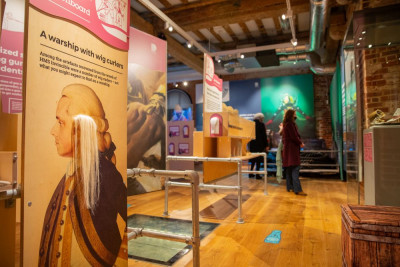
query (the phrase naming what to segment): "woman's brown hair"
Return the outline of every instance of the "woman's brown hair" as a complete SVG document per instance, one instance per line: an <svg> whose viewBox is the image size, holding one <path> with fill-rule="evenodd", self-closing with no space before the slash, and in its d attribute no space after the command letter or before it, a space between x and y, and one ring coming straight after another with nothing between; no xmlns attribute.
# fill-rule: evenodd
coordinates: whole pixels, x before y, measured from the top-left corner
<svg viewBox="0 0 400 267"><path fill-rule="evenodd" d="M285 113L283 122L284 126L287 122L293 122L294 120L294 116L296 111L292 109L288 109Z"/></svg>

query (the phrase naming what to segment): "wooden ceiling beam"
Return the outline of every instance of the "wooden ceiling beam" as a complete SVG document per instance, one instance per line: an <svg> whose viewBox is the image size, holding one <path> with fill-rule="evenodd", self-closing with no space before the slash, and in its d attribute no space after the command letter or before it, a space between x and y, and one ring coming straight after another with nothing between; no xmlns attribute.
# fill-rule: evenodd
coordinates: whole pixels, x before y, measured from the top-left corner
<svg viewBox="0 0 400 267"><path fill-rule="evenodd" d="M232 30L230 26L228 25L223 25L223 27L228 34L230 35L234 42L240 41L239 40L235 34Z"/></svg>
<svg viewBox="0 0 400 267"><path fill-rule="evenodd" d="M216 32L215 31L213 27L209 29L210 32L220 43L224 43L225 42L220 35Z"/></svg>
<svg viewBox="0 0 400 267"><path fill-rule="evenodd" d="M137 29L138 29L149 34L154 35L154 27L148 22L144 19L132 8L130 10L130 25Z"/></svg>
<svg viewBox="0 0 400 267"><path fill-rule="evenodd" d="M172 37L168 35L166 35L168 46L167 44L168 53L179 61L202 74L203 72L203 61L178 42Z"/></svg>
<svg viewBox="0 0 400 267"><path fill-rule="evenodd" d="M194 30L194 34L195 34L199 37L201 41L208 41L208 37L207 39L200 31L196 30L195 32Z"/></svg>
<svg viewBox="0 0 400 267"><path fill-rule="evenodd" d="M288 76L312 73L309 67L305 67L303 68L289 68L276 70L255 71L256 72L242 73L237 74L221 75L220 77L223 81L227 81L244 80L262 78L271 77Z"/></svg>
<svg viewBox="0 0 400 267"><path fill-rule="evenodd" d="M289 34L280 35L276 36L268 36L264 35L263 37L259 38L254 38L250 40L242 40L226 43L224 43L218 44L219 49L222 50L228 50L235 49L238 47L236 46L244 45L250 43L252 43L258 46L264 45L277 44L281 43L290 42L292 36L289 32ZM295 34L299 44L305 44L309 42L309 32L300 32Z"/></svg>
<svg viewBox="0 0 400 267"><path fill-rule="evenodd" d="M165 31L164 30L167 40L167 50L170 55L187 66L201 73L203 72L203 61L178 42ZM154 26L139 16L137 12L135 12L131 7L130 18L130 22L131 26L135 27L135 28L150 34L153 35L155 34Z"/></svg>
<svg viewBox="0 0 400 267"><path fill-rule="evenodd" d="M184 5L179 10L172 8L163 10L171 19L186 31L192 31L204 28L212 28L210 27L236 23L265 18L278 17L287 10L285 1L279 0L268 0L246 1L242 1L240 7L234 6L231 1L222 1L216 0L215 2L211 1L207 1L207 5L201 5L191 8L192 4ZM293 1L292 6L293 13L296 14L309 11L310 7L309 1L305 0L299 0L297 1ZM146 14L141 14L147 19L155 15L151 13ZM196 13L196 17L192 15Z"/></svg>
<svg viewBox="0 0 400 267"><path fill-rule="evenodd" d="M244 22L241 22L237 24L239 25L246 36L246 39L252 39L254 38L251 34L247 26Z"/></svg>
<svg viewBox="0 0 400 267"><path fill-rule="evenodd" d="M157 0L166 8L170 8L172 5L166 0Z"/></svg>

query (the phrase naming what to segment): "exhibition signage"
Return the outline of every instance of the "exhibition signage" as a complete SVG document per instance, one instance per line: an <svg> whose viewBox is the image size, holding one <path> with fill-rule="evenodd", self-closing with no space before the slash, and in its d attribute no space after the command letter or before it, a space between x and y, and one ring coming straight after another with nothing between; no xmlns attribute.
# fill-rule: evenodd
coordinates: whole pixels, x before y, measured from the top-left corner
<svg viewBox="0 0 400 267"><path fill-rule="evenodd" d="M23 266L39 265L44 266L127 266L126 235L125 231L127 211L126 184L126 120L128 52L129 40L128 35L129 1L31 0L26 10L26 16L24 68L23 150L22 172L23 194L23 231L30 234L23 236ZM90 172L98 165L98 171Z"/></svg>
<svg viewBox="0 0 400 267"><path fill-rule="evenodd" d="M204 60L203 83L203 95L204 101L203 112L222 112L222 92L223 88L222 86L223 82L214 72L214 64L213 60L209 55L205 53L204 56Z"/></svg>
<svg viewBox="0 0 400 267"><path fill-rule="evenodd" d="M130 2L127 0L97 0L93 1L75 0L31 0L30 4L49 14L70 20L79 24L92 32L107 43L117 48L121 49L128 50L129 46L128 39ZM90 49L83 47L77 47L72 43L68 43L68 40L59 39L59 41L65 46L71 46L71 49L79 49L83 54L92 55L92 51ZM59 36L54 36L56 43Z"/></svg>
<svg viewBox="0 0 400 267"><path fill-rule="evenodd" d="M18 113L22 112L22 87L23 53L24 23L24 0L7 0L5 8L0 43L0 84L2 107L2 112L7 113Z"/></svg>
<svg viewBox="0 0 400 267"><path fill-rule="evenodd" d="M128 168L146 168L165 169L166 155L165 143L166 139L166 93L167 51L167 43L163 40L133 28L130 28L130 40L128 62L128 82L127 135L127 164ZM133 195L162 189L162 185L159 178L142 177L135 177L135 182L137 186L128 187L128 195Z"/></svg>

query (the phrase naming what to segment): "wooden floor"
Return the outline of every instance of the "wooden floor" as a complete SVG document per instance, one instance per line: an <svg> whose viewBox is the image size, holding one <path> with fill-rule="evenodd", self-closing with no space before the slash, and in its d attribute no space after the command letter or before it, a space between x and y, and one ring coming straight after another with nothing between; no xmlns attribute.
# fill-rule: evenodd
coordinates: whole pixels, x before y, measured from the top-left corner
<svg viewBox="0 0 400 267"><path fill-rule="evenodd" d="M268 177L268 183L275 183L268 186L268 197L263 194L263 180L243 178L243 195L249 195L248 199L243 204L242 212L245 223L240 225L236 223L238 213L237 209L227 206L216 205L211 211L200 217L200 221L211 222L216 222L220 224L214 231L201 241L200 262L202 267L209 266L233 267L250 266L258 267L263 266L341 266L341 212L340 205L347 202L346 183L336 179L310 178L301 178L303 189L309 196L299 196L286 191L285 180L278 186L274 177ZM128 215L136 213L157 216L161 216L164 209L164 191L128 197ZM171 187L169 197L169 209L171 218L191 220L191 196L189 188L179 187ZM236 191L230 190L201 190L200 195L200 210L206 209L228 195L237 195ZM280 244L265 243L264 239L274 230L282 231ZM192 266L192 254L190 252L172 266ZM130 259L129 266L137 266L144 267L157 265ZM219 184L236 184L237 178L233 177L222 180ZM226 214L226 210L232 208L231 213L224 219L219 214Z"/></svg>

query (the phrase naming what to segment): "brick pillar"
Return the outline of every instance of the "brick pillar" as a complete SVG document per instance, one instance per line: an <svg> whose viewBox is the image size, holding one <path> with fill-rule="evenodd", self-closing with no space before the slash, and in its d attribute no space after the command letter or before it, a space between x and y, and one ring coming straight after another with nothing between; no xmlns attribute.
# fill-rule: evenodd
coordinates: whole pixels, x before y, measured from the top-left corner
<svg viewBox="0 0 400 267"><path fill-rule="evenodd" d="M332 77L331 75L317 75L313 74L314 86L314 110L316 125L315 133L317 138L325 140L327 148L332 149L332 135L331 116L331 112L329 100L329 90Z"/></svg>

